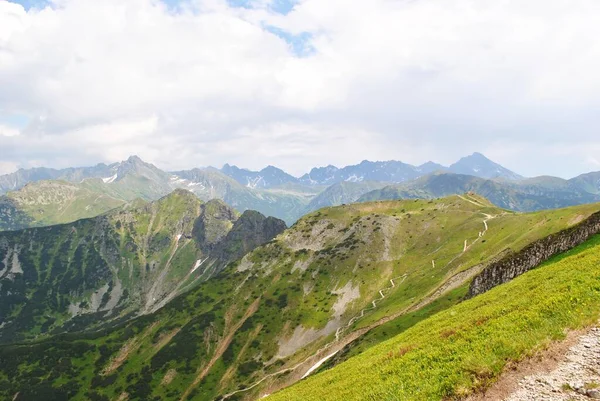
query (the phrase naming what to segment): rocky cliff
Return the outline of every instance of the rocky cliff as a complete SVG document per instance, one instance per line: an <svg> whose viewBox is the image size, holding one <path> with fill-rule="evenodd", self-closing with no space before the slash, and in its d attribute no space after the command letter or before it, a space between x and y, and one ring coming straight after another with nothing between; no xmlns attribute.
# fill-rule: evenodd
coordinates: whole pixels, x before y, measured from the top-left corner
<svg viewBox="0 0 600 401"><path fill-rule="evenodd" d="M581 244L594 235L600 233L600 212L597 212L578 224L534 242L518 252L510 255L488 266L477 276L473 280L470 286L468 297L472 297L483 293L498 285L505 283L526 272L538 266L553 256L571 249Z"/></svg>

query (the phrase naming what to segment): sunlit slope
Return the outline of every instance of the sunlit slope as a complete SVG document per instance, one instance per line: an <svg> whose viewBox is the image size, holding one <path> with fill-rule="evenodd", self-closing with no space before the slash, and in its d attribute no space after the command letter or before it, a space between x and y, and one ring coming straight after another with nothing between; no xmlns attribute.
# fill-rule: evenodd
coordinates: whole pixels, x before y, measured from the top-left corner
<svg viewBox="0 0 600 401"><path fill-rule="evenodd" d="M429 318L390 340L372 348L330 370L317 375L268 398L275 401L280 400L440 400L464 396L487 386L494 381L509 361L517 361L547 345L549 341L564 338L565 329L579 328L598 319L600 308L600 237L596 236L585 244L508 283Z"/></svg>
<svg viewBox="0 0 600 401"><path fill-rule="evenodd" d="M496 257L508 248L518 250L534 240L574 224L598 210L598 206L587 206L534 214L515 214L496 208L484 199L469 194L433 200L387 201L327 208L308 215L269 243L258 248L211 279L172 301L154 313L114 329L91 335L60 336L38 344L0 348L0 376L5 378L0 395L11 398L20 388L32 399L44 392L43 383L54 383L53 390L72 399L174 400L253 399L299 380L322 355L343 346L365 328L376 327L383 320L402 315L438 299L441 295L466 282L482 263ZM68 357L70 364L60 371L55 370L56 364ZM457 279L455 275L467 271Z"/></svg>
<svg viewBox="0 0 600 401"><path fill-rule="evenodd" d="M29 227L47 226L51 225L71 222L79 219L97 216L110 210L127 204L127 200L116 197L88 186L69 183L65 181L42 181L29 184L21 189L0 197L0 231L7 230L16 230Z"/></svg>

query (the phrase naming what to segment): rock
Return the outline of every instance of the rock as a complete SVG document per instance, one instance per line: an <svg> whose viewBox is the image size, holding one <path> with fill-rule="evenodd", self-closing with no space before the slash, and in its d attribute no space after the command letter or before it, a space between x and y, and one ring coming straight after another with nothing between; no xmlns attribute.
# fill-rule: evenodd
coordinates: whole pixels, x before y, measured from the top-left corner
<svg viewBox="0 0 600 401"><path fill-rule="evenodd" d="M595 399L600 399L600 391L595 389L591 389L593 390L588 390L586 395L590 398Z"/></svg>
<svg viewBox="0 0 600 401"><path fill-rule="evenodd" d="M470 298L483 293L498 285L505 283L537 266L551 257L581 244L594 235L600 233L600 211L593 214L581 223L532 243L517 253L512 254L487 266L480 274L473 279L470 286L468 296Z"/></svg>

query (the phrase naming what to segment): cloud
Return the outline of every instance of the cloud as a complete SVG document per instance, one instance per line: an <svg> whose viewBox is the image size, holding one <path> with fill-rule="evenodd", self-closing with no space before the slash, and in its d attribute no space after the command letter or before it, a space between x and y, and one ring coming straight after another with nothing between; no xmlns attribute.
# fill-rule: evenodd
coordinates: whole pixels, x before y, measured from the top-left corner
<svg viewBox="0 0 600 401"><path fill-rule="evenodd" d="M299 175L314 165L355 163L363 159L398 159L416 164L431 159L448 164L471 151L482 151L523 174L553 173L566 176L583 171L589 151L583 146L563 146L570 143L585 143L593 148L600 146L597 132L600 97L600 51L598 18L600 14L594 0L507 1L433 0L407 1L302 0L295 3L265 0L246 2L244 7L235 7L225 0L188 0L175 7L155 0L56 0L49 6L26 9L9 1L0 2L0 115L17 114L31 117L17 137L0 136L3 160L24 167L37 162L53 166L78 165L118 159L134 153L165 168L174 169L229 162L256 169L273 163ZM558 163L552 158L557 148L567 149Z"/></svg>
<svg viewBox="0 0 600 401"><path fill-rule="evenodd" d="M8 126L0 125L0 136L11 137L20 135L20 131L14 128Z"/></svg>

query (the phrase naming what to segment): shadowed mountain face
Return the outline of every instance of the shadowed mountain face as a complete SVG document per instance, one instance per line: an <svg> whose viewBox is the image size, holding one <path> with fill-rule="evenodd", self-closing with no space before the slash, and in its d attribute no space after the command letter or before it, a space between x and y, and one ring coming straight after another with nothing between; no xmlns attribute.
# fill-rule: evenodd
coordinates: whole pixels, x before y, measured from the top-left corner
<svg viewBox="0 0 600 401"><path fill-rule="evenodd" d="M227 265L255 247L269 241L285 229L284 221L266 217L257 212L247 212L240 216L222 201L214 200L204 203L188 191L177 190L164 198L137 208L119 209L106 215L63 225L4 233L0 233L0 342L14 341L39 335L89 329L154 311L182 292L211 277Z"/></svg>

